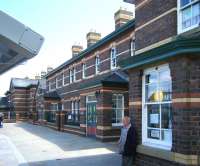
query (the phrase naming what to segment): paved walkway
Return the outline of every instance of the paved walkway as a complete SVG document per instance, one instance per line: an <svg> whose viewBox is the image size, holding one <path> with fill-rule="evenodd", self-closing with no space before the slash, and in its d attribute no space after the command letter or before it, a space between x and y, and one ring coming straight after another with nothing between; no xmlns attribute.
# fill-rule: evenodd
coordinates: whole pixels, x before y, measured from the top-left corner
<svg viewBox="0 0 200 166"><path fill-rule="evenodd" d="M12 123L10 124L4 124L4 128L0 128L0 166L120 166L120 156L116 153L117 149L116 144L112 143L102 143L93 139L78 136L71 134L59 132L48 128L30 124L24 123Z"/></svg>

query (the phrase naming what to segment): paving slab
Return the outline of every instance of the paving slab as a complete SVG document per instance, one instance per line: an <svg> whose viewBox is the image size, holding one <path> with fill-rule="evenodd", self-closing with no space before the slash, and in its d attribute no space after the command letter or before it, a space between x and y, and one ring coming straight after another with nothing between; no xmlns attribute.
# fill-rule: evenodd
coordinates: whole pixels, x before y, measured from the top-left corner
<svg viewBox="0 0 200 166"><path fill-rule="evenodd" d="M56 131L49 128L20 122L21 123L12 123L4 124L4 127L0 129L0 166L121 166L121 156L117 152L117 147L116 143L103 143L94 139Z"/></svg>

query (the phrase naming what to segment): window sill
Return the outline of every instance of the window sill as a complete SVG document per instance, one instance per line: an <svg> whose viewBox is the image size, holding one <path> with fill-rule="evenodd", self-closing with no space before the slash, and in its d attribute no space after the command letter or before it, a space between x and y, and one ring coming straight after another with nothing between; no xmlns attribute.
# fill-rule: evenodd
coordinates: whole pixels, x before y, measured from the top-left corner
<svg viewBox="0 0 200 166"><path fill-rule="evenodd" d="M165 150L152 147L143 145L138 145L137 148L137 152L141 154L147 155L153 157L166 160L170 161L174 161L174 157L173 152L169 151L170 150Z"/></svg>

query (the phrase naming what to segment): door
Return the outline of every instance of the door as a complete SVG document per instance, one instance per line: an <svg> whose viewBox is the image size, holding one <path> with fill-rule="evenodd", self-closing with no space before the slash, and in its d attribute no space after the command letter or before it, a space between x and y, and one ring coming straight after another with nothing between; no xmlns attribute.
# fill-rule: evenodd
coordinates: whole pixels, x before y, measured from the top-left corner
<svg viewBox="0 0 200 166"><path fill-rule="evenodd" d="M91 137L95 137L96 135L96 126L97 122L96 107L96 103L88 103L87 106L87 136Z"/></svg>

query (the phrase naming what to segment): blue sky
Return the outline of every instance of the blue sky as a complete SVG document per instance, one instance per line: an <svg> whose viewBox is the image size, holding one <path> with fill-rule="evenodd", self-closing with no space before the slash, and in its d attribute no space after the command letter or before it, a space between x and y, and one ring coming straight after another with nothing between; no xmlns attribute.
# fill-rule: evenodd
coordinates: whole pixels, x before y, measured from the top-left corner
<svg viewBox="0 0 200 166"><path fill-rule="evenodd" d="M32 29L45 37L45 41L43 46L40 52L37 56L30 60L10 70L4 74L0 76L0 96L2 96L9 87L11 77L16 77L23 78L27 76L33 79L35 75L40 73L43 69L44 72L49 65L54 68L70 58L71 58L71 46L76 43L80 43L82 45L86 48L86 33L93 29L102 34L102 37L108 34L114 30L114 13L121 7L126 8L129 10L134 11L134 6L130 4L124 3L123 0L0 0L0 9Z"/></svg>

